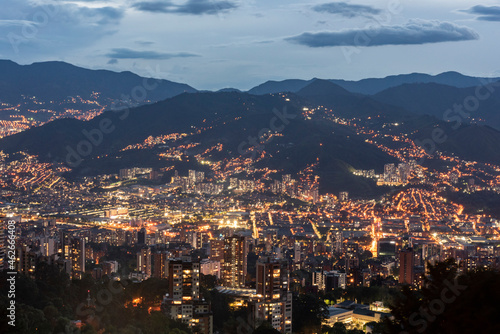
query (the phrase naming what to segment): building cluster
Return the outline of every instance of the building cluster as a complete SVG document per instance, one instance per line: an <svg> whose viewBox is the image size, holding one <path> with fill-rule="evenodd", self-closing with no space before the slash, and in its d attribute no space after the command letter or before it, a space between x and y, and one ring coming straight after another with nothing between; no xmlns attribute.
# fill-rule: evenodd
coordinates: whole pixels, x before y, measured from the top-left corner
<svg viewBox="0 0 500 334"><path fill-rule="evenodd" d="M369 169L371 170L355 170L354 169L353 174L357 176L361 176L367 178L378 178L378 175L376 174L374 169Z"/></svg>
<svg viewBox="0 0 500 334"><path fill-rule="evenodd" d="M380 185L407 186L376 200L350 198L348 191L339 191L338 197L328 194L319 197L319 182L312 164L296 175L284 174L279 181L272 178L281 172L263 168L258 172L265 176L254 178L248 170L257 171L242 158L232 170L222 163L206 163L217 172L190 170L182 177L171 165L157 172L149 168L130 168L120 170L118 175L103 175L82 178L72 184L60 176L65 171L56 165L40 163L35 157L21 153L22 159L11 161L0 151L0 169L3 173L1 194L5 200L0 206L0 211L16 221L16 269L32 277L41 263L53 264L76 280L89 273L95 278L128 279L137 282L153 277L168 280L169 288L160 305L154 305L172 317L184 321L200 334L214 332L212 306L199 292L204 275L214 277L218 291L228 296L233 309L247 307L250 317L243 325L248 332L265 320L282 333L292 333L292 293L343 291L351 287L379 284L391 287L407 284L419 288L428 264L454 257L462 272L485 267L500 267L499 221L486 214L464 214L464 207L445 198L441 191L459 191L470 192L495 189L499 183L497 167L457 161L457 166L440 172L426 170L411 161L385 165L383 175L376 175L374 170L356 171L357 175L377 179ZM382 319L383 312L341 300L335 300L326 323L343 322L357 326ZM132 258L125 263L109 257L109 246L123 247ZM163 172L174 172L171 184L153 184L140 179L158 180ZM6 241L0 237L0 267L6 267ZM286 203L286 196L303 200ZM127 267L135 261L136 269ZM414 181L422 185L413 188Z"/></svg>
<svg viewBox="0 0 500 334"><path fill-rule="evenodd" d="M301 182L291 178L290 174L283 175L281 181L275 180L270 184L268 184L258 181L233 177L229 177L227 182L220 181L210 182L203 182L205 179L204 172L201 171L189 170L189 176L180 176L176 170L170 184L181 188L183 192L200 194L217 195L221 193L225 190L229 190L237 194L256 191L270 191L276 194L285 194L291 197L316 203L320 201L319 190L319 184L317 181L313 182Z"/></svg>
<svg viewBox="0 0 500 334"><path fill-rule="evenodd" d="M253 180L247 180L235 178L230 178L229 182L229 186L228 189L233 190L236 192L251 192L255 190L256 190L256 182Z"/></svg>
<svg viewBox="0 0 500 334"><path fill-rule="evenodd" d="M158 220L128 217L131 211L121 207L108 208L108 217L95 216L92 220L84 222L77 219L45 218L30 214L6 217L2 220L16 219L16 269L32 277L41 263L54 264L75 279L90 273L96 280L106 275L113 279L129 279L138 282L153 277L169 280L169 290L161 305L162 310L174 318L181 319L201 333L213 333L212 307L199 293L202 275L211 275L216 280L219 292L226 294L232 301L231 308L248 307L251 319L245 323L253 327L266 320L282 333L291 333L292 293L342 290L356 286L371 286L374 280L391 287L406 283L419 288L426 265L452 257L456 259L462 271L485 267L500 267L500 241L497 237L500 223L492 218L459 214L455 205L437 207L434 203L437 197L422 190L410 190L392 198L376 212L372 201L350 201L347 193L339 194L338 206L326 205L314 212L300 207L280 210L267 207L256 197L243 210L234 210L236 203L228 197L204 202L203 197L194 195L176 198ZM382 316L376 312L370 315L360 307L336 307L328 321L341 318L354 323ZM135 259L136 267L132 272L125 271L119 260L107 257L108 246L119 246L129 250ZM6 242L0 244L0 255L6 255ZM415 207L422 215L408 214ZM142 193L136 195L143 200L150 195ZM416 200L420 201L418 207L411 203Z"/></svg>
<svg viewBox="0 0 500 334"><path fill-rule="evenodd" d="M403 185L407 184L410 178L412 171L416 169L417 165L415 161L413 160L408 163L400 163L397 165L393 163L384 165L384 172L378 180L376 185L383 185L396 186Z"/></svg>
<svg viewBox="0 0 500 334"><path fill-rule="evenodd" d="M300 181L293 179L290 174L286 174L282 176L281 181L277 180L274 180L270 187L270 191L277 194L279 193L286 194L291 197L315 203L319 202L319 183L317 179L313 181L308 180Z"/></svg>
<svg viewBox="0 0 500 334"><path fill-rule="evenodd" d="M66 118L70 117L82 120L89 120L101 114L112 103L111 99L102 97L99 93L92 92L87 99L81 96L69 97L56 101L44 101L37 96L27 95L21 95L21 101L16 104L9 104L4 102L0 102L0 112L2 115L2 120L0 120L0 138L23 131L35 126L40 126L51 121L61 118Z"/></svg>
<svg viewBox="0 0 500 334"><path fill-rule="evenodd" d="M154 170L151 168L145 168L133 167L135 168L121 169L119 171L119 178L122 180L127 180L135 178L151 178L151 174Z"/></svg>
<svg viewBox="0 0 500 334"><path fill-rule="evenodd" d="M188 176L179 176L177 169L172 178L171 183L173 186L180 187L184 193L188 193L207 194L212 195L216 195L221 193L225 188L224 183L209 182L205 182L205 172L201 171L191 170L188 171Z"/></svg>
<svg viewBox="0 0 500 334"><path fill-rule="evenodd" d="M200 296L200 274L215 276L219 282L219 291L236 300L234 305L247 305L250 309L251 325L254 329L264 321L268 321L276 329L282 333L292 333L292 296L289 290L289 269L287 265L273 256L262 253L258 260L252 262L253 274L249 276L249 252L256 249L256 241L245 232L236 233L226 228L223 232L226 236L209 239L209 233L199 231L187 233L184 240L188 241L184 245L172 243L168 245L144 245L137 254L137 272L131 274L131 278L146 279L150 277L167 278L169 282L169 291L161 305L172 318L181 319L195 328L198 333L213 333L213 318L210 304ZM192 250L205 250L207 256L203 259L192 260ZM145 242L144 231L139 236L138 242ZM254 289L248 286L255 285Z"/></svg>
<svg viewBox="0 0 500 334"><path fill-rule="evenodd" d="M162 306L168 316L174 319L178 319L189 324L193 328L195 333L209 334L213 333L213 317L210 303L204 300L200 293L200 263L191 261L188 257L183 259L168 259L165 269L169 284L168 291L163 301Z"/></svg>
<svg viewBox="0 0 500 334"><path fill-rule="evenodd" d="M15 270L33 278L37 267L42 262L57 266L61 271L66 272L71 278L81 278L86 271L86 260L87 256L86 243L86 239L78 233L73 233L68 230L57 229L55 225L55 219L44 223L42 227L43 231L39 233L35 233L31 231L22 238L16 242L15 259ZM2 224L5 225L7 221L16 221L16 235L23 235L22 231L27 229L26 225L21 226L21 216L15 216L2 219ZM4 241L0 244L5 247ZM3 249L2 254L7 253Z"/></svg>

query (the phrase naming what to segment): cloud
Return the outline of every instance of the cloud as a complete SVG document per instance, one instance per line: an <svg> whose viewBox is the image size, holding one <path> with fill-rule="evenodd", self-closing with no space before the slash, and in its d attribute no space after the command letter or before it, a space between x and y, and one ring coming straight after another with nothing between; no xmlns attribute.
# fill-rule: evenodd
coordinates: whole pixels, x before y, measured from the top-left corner
<svg viewBox="0 0 500 334"><path fill-rule="evenodd" d="M138 40L136 41L135 42L135 43L143 46L150 46L156 43L153 43L155 42L149 41Z"/></svg>
<svg viewBox="0 0 500 334"><path fill-rule="evenodd" d="M98 40L116 32L125 12L125 8L121 7L101 6L95 6L89 7L79 4L64 2L53 2L46 4L29 0L2 0L2 9L0 13L0 53L18 55L24 51L24 55L33 54L41 56L44 52L50 54L61 54L68 50L80 49L93 44Z"/></svg>
<svg viewBox="0 0 500 334"><path fill-rule="evenodd" d="M229 1L198 0L197 0L188 0L187 2L181 5L175 4L170 1L151 1L139 2L133 5L134 8L140 11L159 13L175 13L195 15L201 15L205 14L212 15L222 13L238 7L236 3Z"/></svg>
<svg viewBox="0 0 500 334"><path fill-rule="evenodd" d="M421 20L411 20L404 25L384 26L377 26L360 29L350 29L335 31L311 33L307 32L300 35L287 38L284 40L294 43L311 47L353 46L365 46L398 45L408 45L458 41L476 40L480 37L475 31L467 27L448 22L431 21Z"/></svg>
<svg viewBox="0 0 500 334"><path fill-rule="evenodd" d="M116 48L112 49L110 53L106 54L107 57L114 59L151 59L162 60L175 58L199 57L199 55L188 53L183 52L177 53L164 53L153 51L138 51L125 48Z"/></svg>
<svg viewBox="0 0 500 334"><path fill-rule="evenodd" d="M115 58L113 58L111 59L106 63L112 65L114 64L117 64L118 62L119 61Z"/></svg>
<svg viewBox="0 0 500 334"><path fill-rule="evenodd" d="M32 21L24 20L4 20L0 19L0 27L14 26L18 26L22 27L23 26L27 26L36 25L36 23Z"/></svg>
<svg viewBox="0 0 500 334"><path fill-rule="evenodd" d="M94 8L82 7L81 10L82 14L88 17L101 17L96 22L101 25L112 24L117 24L122 19L124 15L124 11L120 8L108 7Z"/></svg>
<svg viewBox="0 0 500 334"><path fill-rule="evenodd" d="M478 15L476 18L477 20L488 21L500 21L500 6L489 6L477 5L466 10L462 10L462 12L466 12L466 13Z"/></svg>
<svg viewBox="0 0 500 334"><path fill-rule="evenodd" d="M143 2L135 3L132 7L140 11L152 12L157 13L166 13L171 12L170 8L174 5L170 2L165 2L157 1L155 2Z"/></svg>
<svg viewBox="0 0 500 334"><path fill-rule="evenodd" d="M323 12L332 14L336 14L345 17L352 18L361 16L364 17L371 17L381 12L381 10L373 7L372 6L351 4L344 2L333 2L331 3L327 3L314 6L313 10L317 12Z"/></svg>

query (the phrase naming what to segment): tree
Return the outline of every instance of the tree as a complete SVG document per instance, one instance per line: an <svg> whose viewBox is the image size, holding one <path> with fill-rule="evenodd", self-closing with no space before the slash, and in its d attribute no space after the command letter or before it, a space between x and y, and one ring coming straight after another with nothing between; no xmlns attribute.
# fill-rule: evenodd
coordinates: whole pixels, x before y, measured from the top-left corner
<svg viewBox="0 0 500 334"><path fill-rule="evenodd" d="M227 296L219 292L215 289L210 291L210 299L207 298L211 303L213 315L213 321L214 329L221 330L224 328L224 323L229 317L231 313L229 306L229 301Z"/></svg>
<svg viewBox="0 0 500 334"><path fill-rule="evenodd" d="M433 265L429 264L429 273L424 279L424 286L421 291L415 291L407 286L403 287L401 296L397 297L391 306L391 314L395 316L393 320L386 318L376 332L381 333L434 333L438 334L459 333L500 333L500 309L496 303L500 298L500 272L490 269L473 271L457 276L458 266L452 259Z"/></svg>
<svg viewBox="0 0 500 334"><path fill-rule="evenodd" d="M342 323L341 322L337 322L332 326L323 326L323 331L321 331L325 334L346 334L347 332L346 326Z"/></svg>
<svg viewBox="0 0 500 334"><path fill-rule="evenodd" d="M347 334L363 334L366 333L362 330L358 329L349 329L351 330L347 330Z"/></svg>
<svg viewBox="0 0 500 334"><path fill-rule="evenodd" d="M217 283L217 277L214 275L205 275L201 273L200 274L200 286L206 289L212 289L216 287Z"/></svg>
<svg viewBox="0 0 500 334"><path fill-rule="evenodd" d="M254 330L252 334L280 334L280 332L274 328L273 328L271 324L266 321Z"/></svg>
<svg viewBox="0 0 500 334"><path fill-rule="evenodd" d="M327 306L317 295L309 294L302 294L298 295L294 295L292 305L292 319L293 323L292 325L294 332L301 333L311 333L320 332L322 323L328 314L328 310Z"/></svg>

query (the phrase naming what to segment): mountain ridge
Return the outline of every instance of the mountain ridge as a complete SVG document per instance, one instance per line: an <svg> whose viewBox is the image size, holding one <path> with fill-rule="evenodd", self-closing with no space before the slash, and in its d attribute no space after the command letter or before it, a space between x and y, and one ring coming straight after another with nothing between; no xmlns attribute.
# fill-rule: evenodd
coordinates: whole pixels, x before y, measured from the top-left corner
<svg viewBox="0 0 500 334"><path fill-rule="evenodd" d="M418 114L426 114L431 115L439 119L452 122L457 122L458 117L460 122L469 123L475 123L491 126L500 131L500 81L474 87L467 87L463 88L455 87L434 83L427 83L405 84L387 89L372 96L375 100L401 107L411 112ZM457 110L461 108L462 111Z"/></svg>
<svg viewBox="0 0 500 334"><path fill-rule="evenodd" d="M126 95L137 95L136 100L144 100L159 101L186 92L196 92L197 90L187 84L179 83L163 79L142 77L130 71L116 72L102 69L98 70L87 69L64 62L59 61L39 62L26 65L21 65L9 60L0 60L0 101L15 104L21 101L23 95L34 96L41 101L63 100L70 96L80 96L87 99L93 92L102 93L106 98L115 99L122 99Z"/></svg>
<svg viewBox="0 0 500 334"><path fill-rule="evenodd" d="M368 78L354 81L339 79L322 79L314 78L309 80L293 79L288 79L280 81L273 81L271 80L250 89L248 93L257 95L284 92L290 92L295 93L315 80L326 80L336 84L345 89L353 93L358 93L366 95L373 95L389 88L396 87L403 84L420 83L434 83L463 88L483 85L485 81L491 80L496 81L500 80L500 77L496 78L475 77L464 75L458 72L452 71L448 71L436 75L432 75L421 73L413 73L387 76L383 78Z"/></svg>

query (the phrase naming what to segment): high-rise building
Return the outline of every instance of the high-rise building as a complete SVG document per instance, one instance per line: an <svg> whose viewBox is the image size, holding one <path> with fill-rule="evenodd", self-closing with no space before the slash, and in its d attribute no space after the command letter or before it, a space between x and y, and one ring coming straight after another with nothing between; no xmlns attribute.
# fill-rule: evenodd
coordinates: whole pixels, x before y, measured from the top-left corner
<svg viewBox="0 0 500 334"><path fill-rule="evenodd" d="M324 278L323 271L319 270L315 270L317 271L312 272L312 285L318 287L318 290L324 290L325 286L324 285Z"/></svg>
<svg viewBox="0 0 500 334"><path fill-rule="evenodd" d="M86 259L85 246L85 238L72 237L71 240L71 253L70 257L72 265L73 276L81 277L85 271L85 263Z"/></svg>
<svg viewBox="0 0 500 334"><path fill-rule="evenodd" d="M256 289L257 295L262 295L264 299L268 300L272 300L279 299L281 292L283 282L281 278L281 266L279 262L273 262L266 258L266 262L258 261L256 265Z"/></svg>
<svg viewBox="0 0 500 334"><path fill-rule="evenodd" d="M345 191L339 193L339 200L342 201L348 201L349 197L349 193Z"/></svg>
<svg viewBox="0 0 500 334"><path fill-rule="evenodd" d="M219 261L219 262L223 263L224 257L224 240L214 239L210 239L209 242L209 256L210 260Z"/></svg>
<svg viewBox="0 0 500 334"><path fill-rule="evenodd" d="M205 173L202 171L196 171L195 176L197 184L198 183L203 182L205 178Z"/></svg>
<svg viewBox="0 0 500 334"><path fill-rule="evenodd" d="M200 272L204 275L211 275L216 276L219 280L220 278L221 265L219 261L205 259L200 262Z"/></svg>
<svg viewBox="0 0 500 334"><path fill-rule="evenodd" d="M152 273L151 258L151 248L146 246L141 249L141 251L137 253L137 271L143 273L148 277L150 277Z"/></svg>
<svg viewBox="0 0 500 334"><path fill-rule="evenodd" d="M411 168L409 164L404 163L400 163L398 166L399 182L403 183L407 183L410 176L411 170Z"/></svg>
<svg viewBox="0 0 500 334"><path fill-rule="evenodd" d="M222 275L223 285L227 287L237 288L238 287L245 287L245 279L247 272L247 254L248 256L247 239L243 236L234 236L225 238L224 243L224 255Z"/></svg>
<svg viewBox="0 0 500 334"><path fill-rule="evenodd" d="M137 234L137 244L140 245L144 245L146 244L147 234L146 230L144 227L140 229Z"/></svg>
<svg viewBox="0 0 500 334"><path fill-rule="evenodd" d="M188 176L189 182L193 184L196 183L196 171L194 170L189 170L188 172Z"/></svg>
<svg viewBox="0 0 500 334"><path fill-rule="evenodd" d="M293 260L295 264L299 264L301 262L302 254L301 244L299 242L295 242L294 245L294 256Z"/></svg>
<svg viewBox="0 0 500 334"><path fill-rule="evenodd" d="M70 260L71 252L71 233L68 231L64 230L60 230L59 233L59 251L62 255L63 259Z"/></svg>
<svg viewBox="0 0 500 334"><path fill-rule="evenodd" d="M117 261L106 261L101 264L103 271L102 275L106 275L110 276L114 273L118 272L118 270L119 266Z"/></svg>
<svg viewBox="0 0 500 334"><path fill-rule="evenodd" d="M16 266L17 266L16 270L30 277L34 277L38 255L35 251L34 251L28 246L24 245L16 248Z"/></svg>
<svg viewBox="0 0 500 334"><path fill-rule="evenodd" d="M72 276L76 278L81 278L85 271L86 253L85 245L86 243L85 238L79 237L75 237L70 231L62 230L59 235L59 248L58 252L60 252L62 256L62 260L67 260L71 267ZM50 241L41 247L44 252L50 252Z"/></svg>
<svg viewBox="0 0 500 334"><path fill-rule="evenodd" d="M57 252L56 247L56 240L53 238L47 237L45 237L40 239L40 249L42 253L42 255L47 257L52 255L56 253Z"/></svg>
<svg viewBox="0 0 500 334"><path fill-rule="evenodd" d="M394 163L389 163L391 164L385 164L384 167L384 181L387 182L392 182L393 179L396 173L396 167Z"/></svg>
<svg viewBox="0 0 500 334"><path fill-rule="evenodd" d="M200 295L199 290L199 263L179 260L170 260L168 263L169 295L173 301L192 300L199 299Z"/></svg>
<svg viewBox="0 0 500 334"><path fill-rule="evenodd" d="M395 257L396 253L396 240L392 238L380 238L377 245L378 246L377 251L378 257Z"/></svg>
<svg viewBox="0 0 500 334"><path fill-rule="evenodd" d="M135 175L134 170L132 169L120 169L119 171L119 175L120 179L130 179L134 177Z"/></svg>
<svg viewBox="0 0 500 334"><path fill-rule="evenodd" d="M262 321L267 321L277 330L281 333L292 333L292 297L291 293L288 289L288 274L287 270L283 269L281 263L276 260L269 257L263 257L257 262L256 279L256 291L258 300L252 303L252 307L254 316L254 320L258 323Z"/></svg>
<svg viewBox="0 0 500 334"><path fill-rule="evenodd" d="M343 249L343 233L342 231L338 231L336 232L332 232L331 238L333 245L333 251L337 253L341 253Z"/></svg>
<svg viewBox="0 0 500 334"><path fill-rule="evenodd" d="M412 285L414 280L414 254L413 249L409 248L403 249L400 253L400 259L399 282L401 284L407 284Z"/></svg>
<svg viewBox="0 0 500 334"><path fill-rule="evenodd" d="M350 271L359 267L359 259L358 250L359 248L358 244L353 242L348 242L347 245L345 253L345 262L346 272L350 272Z"/></svg>
<svg viewBox="0 0 500 334"><path fill-rule="evenodd" d="M200 274L200 264L196 262L177 260L172 260L168 262L168 272L169 290L164 300L163 305L170 317L174 319L178 319L190 325L196 334L213 334L213 318L210 307L210 304L200 297L200 288L199 284Z"/></svg>
<svg viewBox="0 0 500 334"><path fill-rule="evenodd" d="M323 275L323 279L325 292L328 292L338 288L346 289L347 279L347 274L339 271L331 271L329 272L324 272Z"/></svg>
<svg viewBox="0 0 500 334"><path fill-rule="evenodd" d="M164 251L159 251L154 253L152 257L153 277L160 278L167 278L167 274L168 270L167 266L168 252Z"/></svg>
<svg viewBox="0 0 500 334"><path fill-rule="evenodd" d="M194 249L202 249L205 242L206 243L208 240L209 236L207 232L198 231L194 231L192 235L192 239L191 244Z"/></svg>

